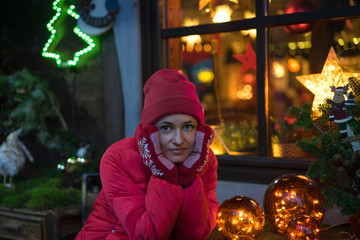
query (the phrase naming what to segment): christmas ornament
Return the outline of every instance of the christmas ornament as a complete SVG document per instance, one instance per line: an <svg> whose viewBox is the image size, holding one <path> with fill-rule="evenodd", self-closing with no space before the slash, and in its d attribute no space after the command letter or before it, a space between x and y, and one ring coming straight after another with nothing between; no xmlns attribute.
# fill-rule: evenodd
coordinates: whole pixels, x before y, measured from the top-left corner
<svg viewBox="0 0 360 240"><path fill-rule="evenodd" d="M116 15L119 10L119 3L115 0L81 0L76 7L76 11L79 13L80 17L78 20L77 24L79 28L82 32L91 36L99 35L104 33L109 30L112 26L115 20Z"/></svg>
<svg viewBox="0 0 360 240"><path fill-rule="evenodd" d="M351 105L355 105L355 99L354 95L350 92L349 96L348 101L345 100L345 96L350 86L346 85L345 87L341 86L337 87L331 86L331 90L334 94L332 100L328 99L327 102L332 105L329 115L330 121L334 121L338 125L341 136L344 141L344 138L351 137L355 135L353 125L358 122L354 117L349 114L347 110L347 106ZM352 147L354 151L360 150L360 142L358 141L360 138L360 134L355 141L351 141Z"/></svg>
<svg viewBox="0 0 360 240"><path fill-rule="evenodd" d="M319 224L316 220L315 218L309 216L303 215L302 216L298 216L291 220L286 230L286 234L289 240L320 240L321 233Z"/></svg>
<svg viewBox="0 0 360 240"><path fill-rule="evenodd" d="M57 35L57 31L53 25L57 22L60 17L64 18L66 14L70 16L75 19L79 19L79 15L75 11L75 5L70 5L69 7L65 7L63 0L55 0L53 3L53 8L56 13L47 25L48 30L51 34L48 40L43 49L42 56L46 58L50 58L54 59L59 67L64 67L75 66L78 62L81 56L91 51L95 46L94 40L90 37L84 33L77 27L73 28L74 33L88 45L88 46L74 53L73 58L74 59L64 60L62 54L55 52L56 45L61 39L56 39Z"/></svg>
<svg viewBox="0 0 360 240"><path fill-rule="evenodd" d="M234 54L233 57L242 63L242 67L241 74L243 74L249 70L249 69L253 69L256 70L256 55L250 43L248 42L247 41L247 46L245 54Z"/></svg>
<svg viewBox="0 0 360 240"><path fill-rule="evenodd" d="M22 131L21 127L8 135L4 143L1 144L0 149L0 174L4 177L3 182L5 186L12 187L12 177L18 174L21 169L23 168L27 157L33 163L33 158L31 154L24 144L19 140L19 136ZM7 175L11 176L8 183L6 179Z"/></svg>
<svg viewBox="0 0 360 240"><path fill-rule="evenodd" d="M290 14L300 12L304 12L314 10L316 9L314 5L310 2L306 0L294 0L288 4L285 10L285 14ZM285 29L292 33L305 33L309 31L313 28L314 23L301 23L299 24L289 25L285 26Z"/></svg>
<svg viewBox="0 0 360 240"><path fill-rule="evenodd" d="M263 229L265 224L265 220L264 213L261 207L257 202L250 198L243 196L235 196L226 200L221 204L217 214L217 224L219 232L227 239L254 239L261 233Z"/></svg>
<svg viewBox="0 0 360 240"><path fill-rule="evenodd" d="M323 205L324 199L321 193L320 186L314 181L302 175L294 174L285 174L275 179L268 187L265 193L264 200L264 210L268 220L277 231L283 234L285 234L287 226L292 219L300 215L308 215L315 218L320 224L324 215L324 210Z"/></svg>
<svg viewBox="0 0 360 240"><path fill-rule="evenodd" d="M346 72L343 69L340 65L333 47L331 47L329 53L325 62L321 74L315 74L299 76L295 77L299 81L308 89L314 94L314 98L312 108L313 112L317 112L319 104L323 104L326 99L332 98L333 94L328 86L334 86L336 87L342 85L344 86L348 78L357 74Z"/></svg>

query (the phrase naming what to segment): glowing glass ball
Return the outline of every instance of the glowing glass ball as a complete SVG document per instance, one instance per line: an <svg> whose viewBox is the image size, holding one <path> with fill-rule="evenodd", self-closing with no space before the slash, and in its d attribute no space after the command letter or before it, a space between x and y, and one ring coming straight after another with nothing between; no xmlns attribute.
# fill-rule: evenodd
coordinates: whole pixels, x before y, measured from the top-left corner
<svg viewBox="0 0 360 240"><path fill-rule="evenodd" d="M274 180L268 187L265 193L264 200L264 209L266 217L275 229L284 235L289 222L294 218L301 215L306 215L314 217L320 224L324 216L324 207L323 209L324 198L321 193L320 187L315 181L310 179L305 176L296 174L285 174Z"/></svg>
<svg viewBox="0 0 360 240"><path fill-rule="evenodd" d="M256 238L262 231L264 227L265 223L264 211L258 203L252 199L244 196L235 196L226 200L221 204L219 209L217 213L217 226L220 233L227 239L247 239L251 240Z"/></svg>
<svg viewBox="0 0 360 240"><path fill-rule="evenodd" d="M321 233L320 229L320 225L316 220L315 218L308 216L304 215L302 216L298 216L291 220L287 228L286 233L289 240L320 240Z"/></svg>

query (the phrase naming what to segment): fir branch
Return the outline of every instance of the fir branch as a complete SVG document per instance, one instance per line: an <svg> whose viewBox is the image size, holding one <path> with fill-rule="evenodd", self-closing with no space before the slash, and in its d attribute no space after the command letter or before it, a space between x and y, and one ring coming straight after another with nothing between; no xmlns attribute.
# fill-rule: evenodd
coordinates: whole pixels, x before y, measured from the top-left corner
<svg viewBox="0 0 360 240"><path fill-rule="evenodd" d="M349 86L356 98L359 98L360 96L360 78L352 77L351 76L348 80L348 82Z"/></svg>
<svg viewBox="0 0 360 240"><path fill-rule="evenodd" d="M309 102L305 102L301 108L295 106L291 106L288 111L288 113L292 116L296 118L295 125L295 126L300 128L304 128L307 130L313 129L314 125L313 126L312 113L312 106Z"/></svg>

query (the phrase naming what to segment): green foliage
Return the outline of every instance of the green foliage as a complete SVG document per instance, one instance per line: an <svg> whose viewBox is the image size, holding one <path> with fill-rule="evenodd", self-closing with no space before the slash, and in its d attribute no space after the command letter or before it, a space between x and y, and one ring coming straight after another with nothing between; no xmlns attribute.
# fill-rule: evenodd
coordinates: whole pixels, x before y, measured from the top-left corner
<svg viewBox="0 0 360 240"><path fill-rule="evenodd" d="M345 159L351 159L354 153L350 143L343 143L336 124L329 121L330 105L326 103L319 105L320 114L316 115L312 112L310 103L306 103L300 108L293 106L289 109L290 114L296 118L295 126L314 130L311 138L307 137L297 141L297 146L303 151L316 158L310 165L307 172L308 177L318 180L322 186L325 203L324 207L328 209L335 205L340 206L342 215L350 216L358 215L360 210L360 193L356 193L352 188L347 189L341 188L336 172L336 168L333 161L334 155L339 154ZM353 116L357 116L360 112L358 107L353 107Z"/></svg>
<svg viewBox="0 0 360 240"><path fill-rule="evenodd" d="M303 127L306 129L313 129L312 112L311 107L312 109L312 104L311 104L307 102L301 107L303 108L299 108L295 106L291 106L288 111L290 115L296 117L295 126L300 127L298 126Z"/></svg>
<svg viewBox="0 0 360 240"><path fill-rule="evenodd" d="M38 142L49 148L62 151L69 145L63 145L69 138L63 140L64 135L68 137L71 133L67 130L67 126L59 110L59 104L56 96L51 90L47 81L41 80L27 70L25 70L15 72L11 75L6 76L1 74L0 79L0 130L0 138L1 143L9 133L21 127L25 133L35 132ZM58 131L54 131L51 129L58 129Z"/></svg>
<svg viewBox="0 0 360 240"><path fill-rule="evenodd" d="M81 193L80 189L70 188L64 188L62 182L63 177L62 173L53 169L51 169L41 173L38 177L30 179L22 179L16 178L15 185L15 189L6 187L0 184L0 204L6 207L13 208L26 208L30 210L39 210L39 211L62 207L74 204L79 204L81 201Z"/></svg>
<svg viewBox="0 0 360 240"><path fill-rule="evenodd" d="M360 198L360 194L357 194L357 196L355 196L349 192L343 190L336 187L326 187L323 192L325 196L327 196L325 204L325 207L329 208L330 207L334 204L335 204L341 208L341 213L345 216L353 216L357 214L359 214Z"/></svg>
<svg viewBox="0 0 360 240"><path fill-rule="evenodd" d="M350 77L348 80L348 83L350 88L357 99L359 99L360 95L360 83L359 78L354 77Z"/></svg>
<svg viewBox="0 0 360 240"><path fill-rule="evenodd" d="M230 150L235 151L252 151L256 150L257 146L257 122L253 121L249 123L245 121L237 123L225 123L221 125L217 130L225 144Z"/></svg>
<svg viewBox="0 0 360 240"><path fill-rule="evenodd" d="M13 189L5 186L6 185L0 184L0 203L4 198L5 197L9 195L15 194L17 192Z"/></svg>
<svg viewBox="0 0 360 240"><path fill-rule="evenodd" d="M29 200L26 207L31 210L43 210L61 207L67 206L71 204L80 203L80 191L72 188L68 188L64 189L54 188L47 186L42 186L32 189L25 194L29 194Z"/></svg>
<svg viewBox="0 0 360 240"><path fill-rule="evenodd" d="M27 195L22 193L13 193L15 194L8 195L3 198L2 203L5 206L9 208L20 208L25 207L25 206Z"/></svg>

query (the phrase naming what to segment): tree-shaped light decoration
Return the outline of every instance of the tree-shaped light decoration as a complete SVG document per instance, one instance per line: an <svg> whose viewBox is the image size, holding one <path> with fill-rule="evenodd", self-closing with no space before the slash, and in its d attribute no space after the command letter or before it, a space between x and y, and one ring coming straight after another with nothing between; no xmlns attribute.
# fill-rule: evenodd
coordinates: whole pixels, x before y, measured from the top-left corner
<svg viewBox="0 0 360 240"><path fill-rule="evenodd" d="M259 204L251 198L243 196L234 196L224 201L220 206L217 213L217 224L219 232L227 239L256 239L263 229L265 224L265 219L264 212Z"/></svg>
<svg viewBox="0 0 360 240"><path fill-rule="evenodd" d="M331 47L329 53L325 62L321 74L315 74L299 76L295 77L299 81L308 89L314 94L314 98L312 108L314 112L317 112L319 104L323 104L326 99L332 98L333 94L331 91L330 87L333 86L337 87L346 85L347 80L350 76L354 76L354 73L345 72L341 65L340 65L337 57L333 47Z"/></svg>
<svg viewBox="0 0 360 240"><path fill-rule="evenodd" d="M306 215L314 217L320 224L324 216L324 209L323 205L324 201L324 197L321 193L321 189L319 184L313 180L305 176L296 174L285 174L275 179L268 187L265 193L264 200L264 210L267 218L274 228L280 233L285 234L287 227L291 220L297 216Z"/></svg>
<svg viewBox="0 0 360 240"><path fill-rule="evenodd" d="M60 6L62 0L55 0L53 3L53 8L56 13L46 26L51 34L48 40L43 49L42 56L46 58L50 58L54 59L59 67L64 67L75 66L78 62L81 56L91 51L95 46L94 40L91 37L80 31L79 27L75 27L73 30L76 35L81 38L84 42L88 44L88 46L74 53L73 59L66 60L62 59L62 55L53 51L55 50L50 50L50 48L54 49L56 44L55 38L57 37L57 31L53 25L64 12L64 7ZM71 5L65 10L66 14L67 14L75 19L79 19L79 14L75 12L75 5Z"/></svg>

